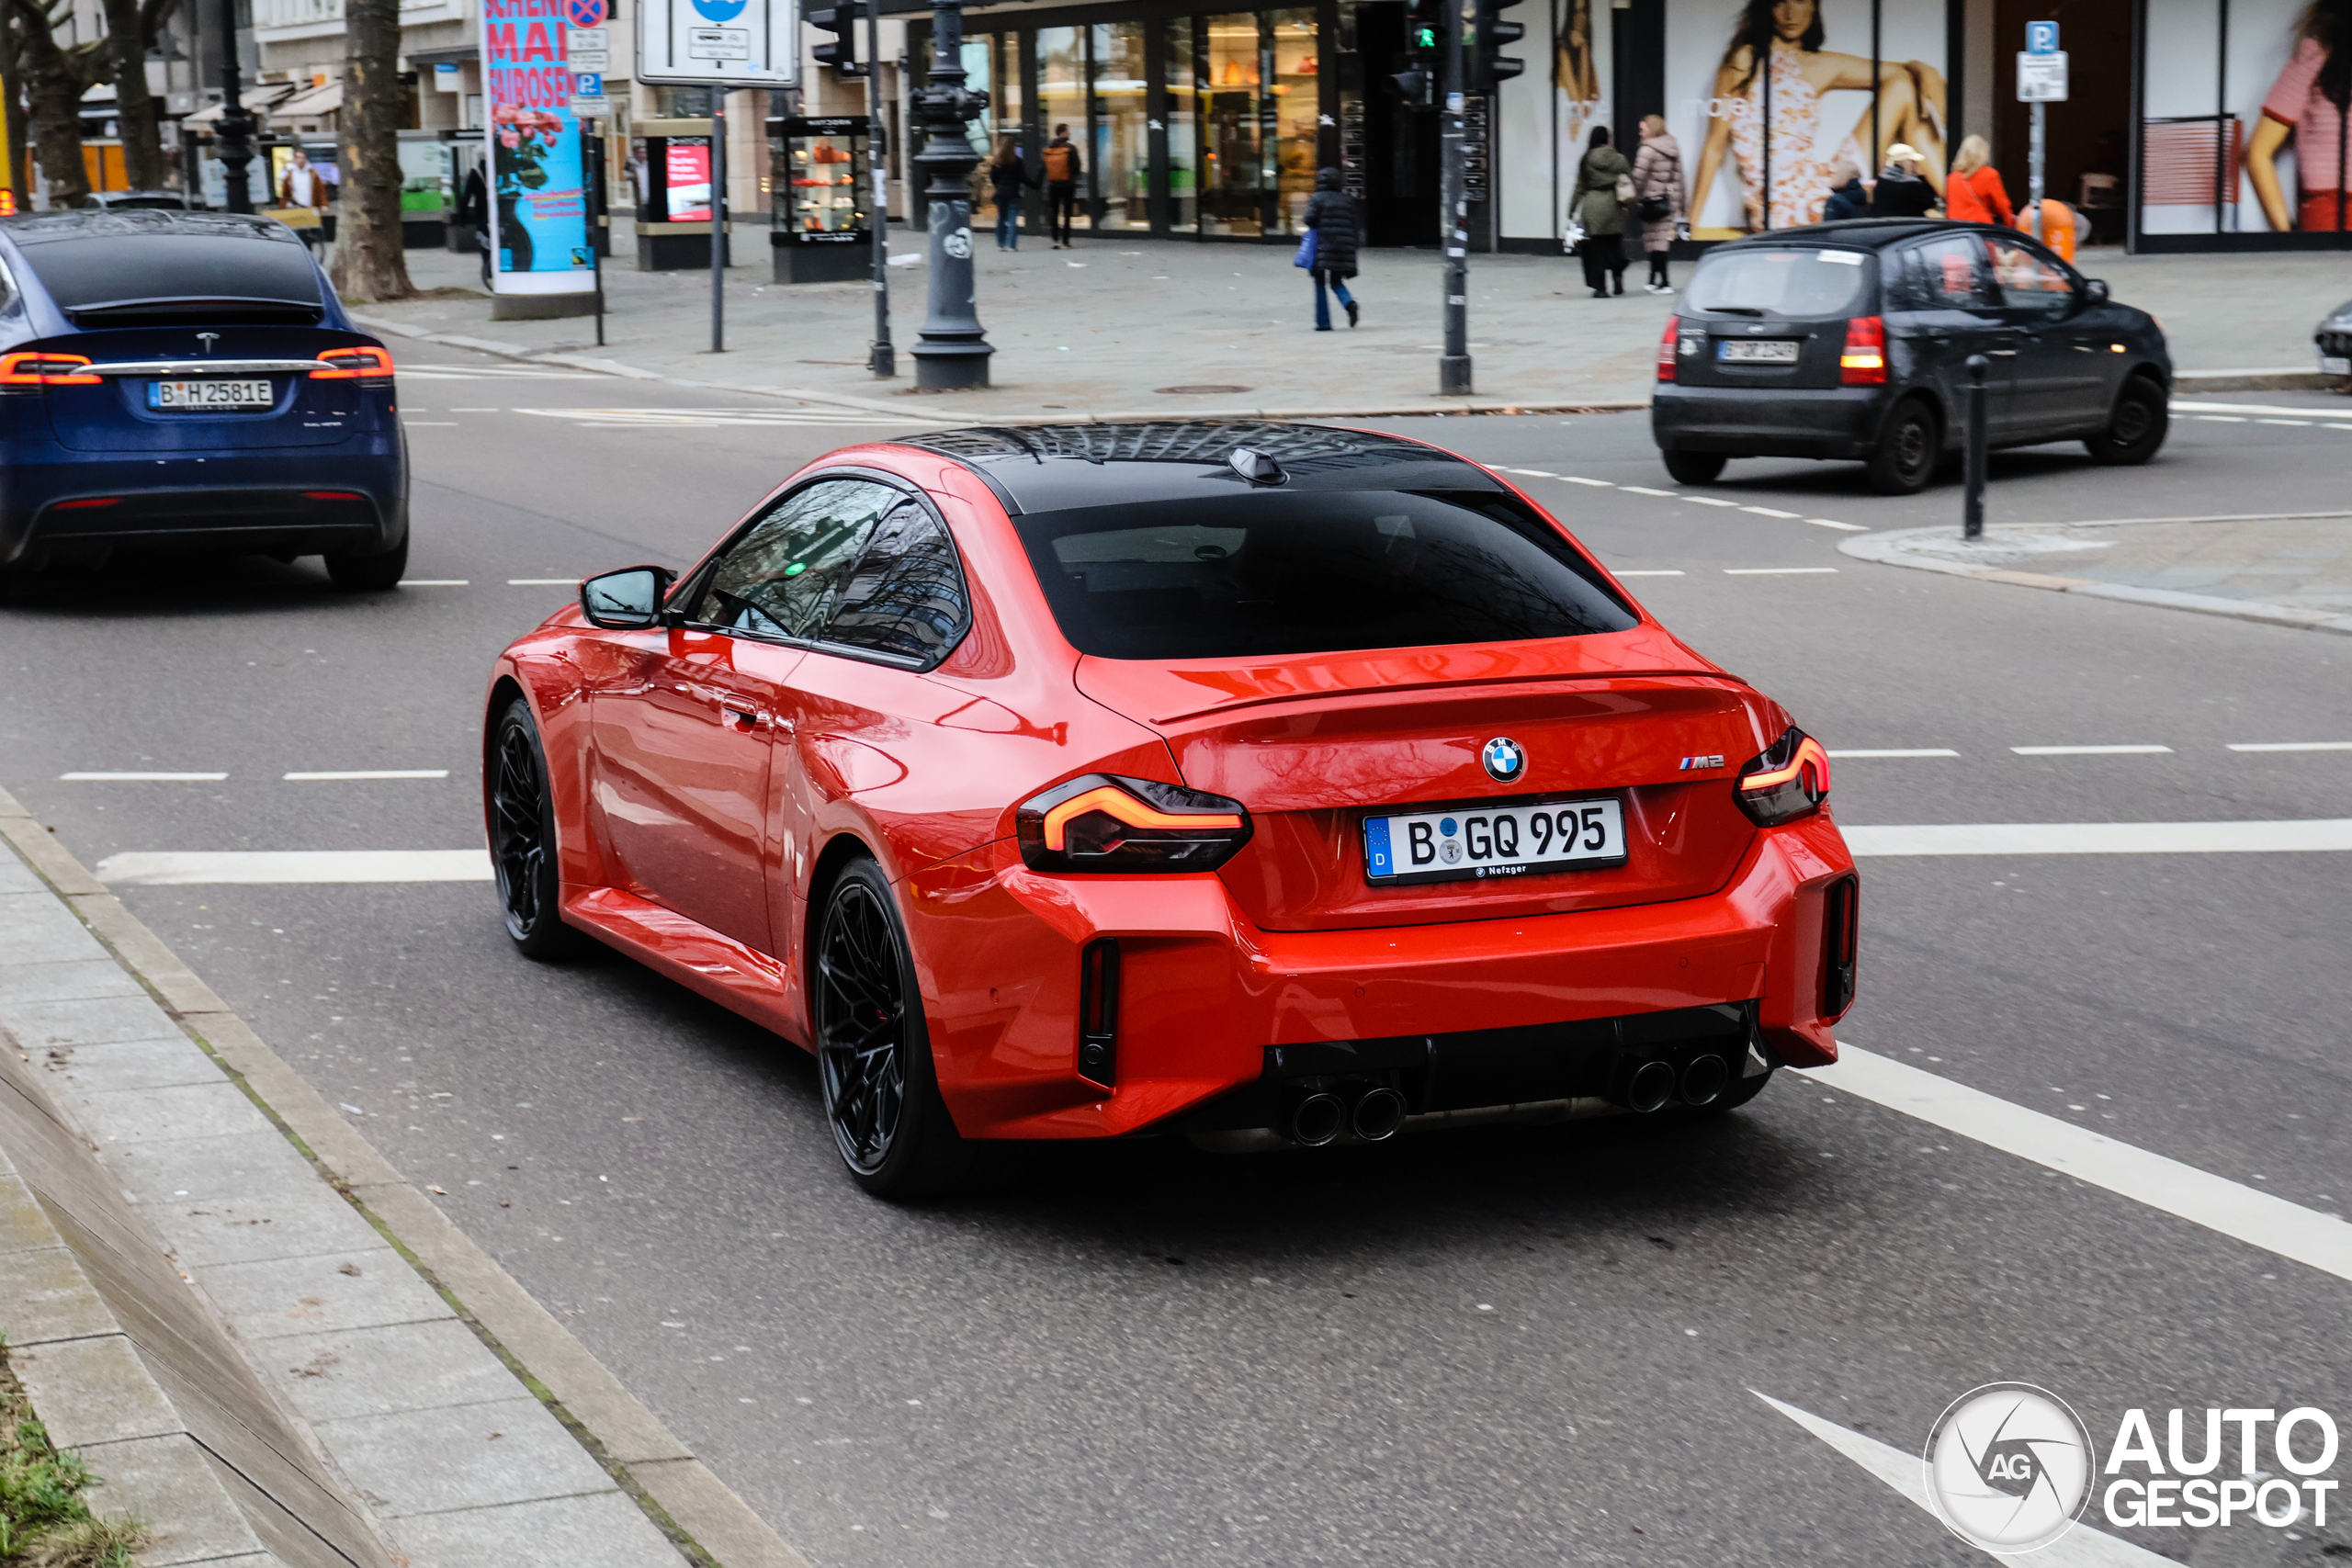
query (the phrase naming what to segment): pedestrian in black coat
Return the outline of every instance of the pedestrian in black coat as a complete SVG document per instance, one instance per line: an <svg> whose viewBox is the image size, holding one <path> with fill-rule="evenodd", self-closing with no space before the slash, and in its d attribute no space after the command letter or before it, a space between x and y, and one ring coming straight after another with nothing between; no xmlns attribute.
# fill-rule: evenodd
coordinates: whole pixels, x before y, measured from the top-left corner
<svg viewBox="0 0 2352 1568"><path fill-rule="evenodd" d="M1889 149L1887 166L1882 172L1871 197L1871 215L1877 218L1916 218L1927 216L1939 203L1936 191L1917 172L1921 162L1919 153L1905 143L1897 143Z"/></svg>
<svg viewBox="0 0 2352 1568"><path fill-rule="evenodd" d="M1860 179L1860 172L1851 160L1841 160L1832 172L1833 184L1826 200L1821 220L1826 222L1864 219L1871 216L1871 195Z"/></svg>
<svg viewBox="0 0 2352 1568"><path fill-rule="evenodd" d="M1317 235L1315 265L1311 271L1316 291L1316 331L1331 331L1328 291L1336 293L1348 316L1351 329L1360 322L1360 308L1343 281L1357 276L1361 225L1356 201L1342 188L1340 170L1327 167L1318 171L1316 188L1305 210L1303 225Z"/></svg>

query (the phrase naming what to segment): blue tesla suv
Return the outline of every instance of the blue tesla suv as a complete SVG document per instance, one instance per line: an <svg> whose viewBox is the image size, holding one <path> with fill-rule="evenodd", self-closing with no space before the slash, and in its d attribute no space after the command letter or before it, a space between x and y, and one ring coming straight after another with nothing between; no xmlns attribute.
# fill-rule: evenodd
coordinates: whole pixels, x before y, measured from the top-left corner
<svg viewBox="0 0 2352 1568"><path fill-rule="evenodd" d="M116 552L321 555L334 583L356 591L394 588L405 570L408 545L407 463L390 355L379 340L356 329L311 254L289 230L269 220L208 212L79 209L0 217L0 579L54 564L100 564Z"/></svg>

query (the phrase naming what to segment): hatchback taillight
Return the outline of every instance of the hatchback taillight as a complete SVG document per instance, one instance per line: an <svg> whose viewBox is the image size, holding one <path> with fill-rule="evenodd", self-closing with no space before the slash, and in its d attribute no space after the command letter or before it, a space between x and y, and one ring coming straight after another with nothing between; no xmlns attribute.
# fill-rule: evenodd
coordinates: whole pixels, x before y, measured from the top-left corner
<svg viewBox="0 0 2352 1568"><path fill-rule="evenodd" d="M28 389L60 385L98 385L104 378L96 375L78 373L93 362L84 355L34 352L0 355L0 389Z"/></svg>
<svg viewBox="0 0 2352 1568"><path fill-rule="evenodd" d="M1679 318L1669 317L1665 325L1656 355L1657 380L1661 383L1674 382L1677 378L1676 362L1679 331Z"/></svg>
<svg viewBox="0 0 2352 1568"><path fill-rule="evenodd" d="M1744 766L1736 789L1740 808L1759 826L1777 826L1815 812L1830 790L1830 765L1826 750L1815 740L1792 726L1770 748Z"/></svg>
<svg viewBox="0 0 2352 1568"><path fill-rule="evenodd" d="M387 350L379 346L356 346L324 351L315 356L332 368L309 371L309 378L314 379L347 379L389 380L394 374L393 363Z"/></svg>
<svg viewBox="0 0 2352 1568"><path fill-rule="evenodd" d="M1887 381L1886 344L1883 317L1869 316L1849 319L1840 362L1842 385L1882 385Z"/></svg>
<svg viewBox="0 0 2352 1568"><path fill-rule="evenodd" d="M1249 841L1252 829L1246 809L1238 801L1167 784L1114 775L1087 774L1036 795L1017 808L1016 833L1023 862L1033 870L1047 872L1177 872L1214 870Z"/></svg>

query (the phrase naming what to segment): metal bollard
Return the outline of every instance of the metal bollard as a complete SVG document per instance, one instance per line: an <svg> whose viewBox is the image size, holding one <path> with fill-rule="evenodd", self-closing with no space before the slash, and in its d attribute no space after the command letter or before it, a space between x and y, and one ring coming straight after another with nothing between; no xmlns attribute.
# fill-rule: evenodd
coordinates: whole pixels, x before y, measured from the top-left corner
<svg viewBox="0 0 2352 1568"><path fill-rule="evenodd" d="M1984 491L1988 467L1986 378L1991 366L1987 355L1972 354L1964 363L1970 378L1965 393L1964 473L1964 506L1963 538L1974 540L1983 537L1984 519Z"/></svg>

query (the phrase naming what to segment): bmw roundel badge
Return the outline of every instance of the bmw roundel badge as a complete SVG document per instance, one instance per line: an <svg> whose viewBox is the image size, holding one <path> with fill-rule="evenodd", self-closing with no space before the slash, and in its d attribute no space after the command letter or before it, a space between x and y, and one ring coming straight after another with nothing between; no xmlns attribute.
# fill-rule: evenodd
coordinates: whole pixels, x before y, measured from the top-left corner
<svg viewBox="0 0 2352 1568"><path fill-rule="evenodd" d="M1522 777L1526 764L1526 754L1516 741L1507 737L1498 737L1488 740L1482 749L1481 761L1489 776L1500 783L1509 784L1516 782Z"/></svg>

